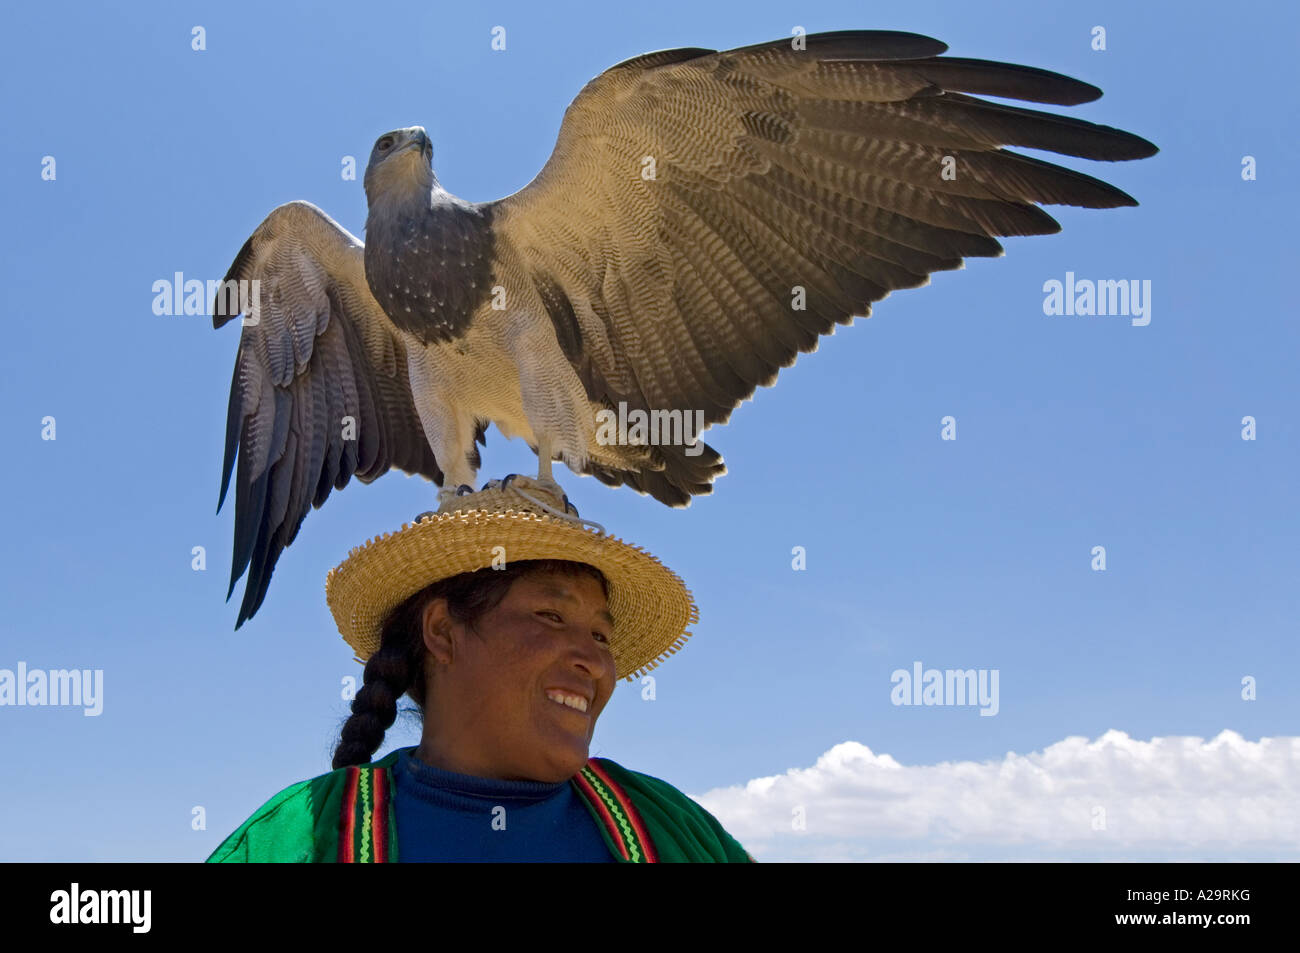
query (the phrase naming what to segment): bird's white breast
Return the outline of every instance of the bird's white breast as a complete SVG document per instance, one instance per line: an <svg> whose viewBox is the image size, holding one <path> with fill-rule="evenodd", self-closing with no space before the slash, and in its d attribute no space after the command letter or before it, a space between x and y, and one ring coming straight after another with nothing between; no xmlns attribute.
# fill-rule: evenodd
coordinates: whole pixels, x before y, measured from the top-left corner
<svg viewBox="0 0 1300 953"><path fill-rule="evenodd" d="M535 439L523 407L518 369L507 347L507 312L485 309L471 324L467 332L456 340L423 345L411 335L404 334L411 354L420 356L424 371L422 380L412 379L414 396L419 405L436 404L435 412L461 414L492 421L507 438L520 437L533 444Z"/></svg>

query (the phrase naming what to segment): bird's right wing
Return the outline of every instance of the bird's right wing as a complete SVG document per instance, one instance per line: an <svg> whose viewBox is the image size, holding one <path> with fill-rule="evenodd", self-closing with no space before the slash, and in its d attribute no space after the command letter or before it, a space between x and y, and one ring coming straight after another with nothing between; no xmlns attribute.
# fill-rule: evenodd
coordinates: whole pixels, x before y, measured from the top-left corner
<svg viewBox="0 0 1300 953"><path fill-rule="evenodd" d="M609 68L586 85L566 111L552 155L533 181L513 195L483 205L498 242L513 250L555 325L557 337L593 402L645 411L676 409L701 413L705 424L725 423L734 409L829 334L896 289L921 287L935 271L960 269L964 258L1001 255L997 236L1049 234L1061 227L1039 204L1107 208L1137 204L1122 191L1087 175L1002 148L1007 144L1106 161L1136 159L1157 151L1142 137L1082 120L983 100L969 93L1065 106L1097 99L1100 89L1061 75L1018 65L940 56L947 46L926 36L878 31L844 31L802 36L726 51L689 48L652 52ZM708 492L687 480L677 491Z"/></svg>
<svg viewBox="0 0 1300 953"><path fill-rule="evenodd" d="M353 475L368 484L393 468L422 475L441 485L444 476L427 442L410 391L405 343L371 294L365 278L362 242L312 204L299 201L276 207L246 242L228 272L222 288L242 288L245 318L230 391L219 512L228 490L237 447L239 463L235 486L235 528L229 597L238 579L252 563L235 629L260 608L279 554L292 543L311 505L320 508L332 488L342 489ZM218 329L242 312L232 295L219 294L212 318Z"/></svg>

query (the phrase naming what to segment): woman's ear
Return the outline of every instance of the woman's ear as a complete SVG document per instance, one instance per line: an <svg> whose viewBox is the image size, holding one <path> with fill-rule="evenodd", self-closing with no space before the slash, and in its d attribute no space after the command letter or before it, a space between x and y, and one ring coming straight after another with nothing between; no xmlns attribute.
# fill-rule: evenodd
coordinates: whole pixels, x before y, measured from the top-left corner
<svg viewBox="0 0 1300 953"><path fill-rule="evenodd" d="M427 651L437 663L448 664L453 660L455 647L452 633L453 621L448 610L448 600L444 597L435 597L427 603L421 616L422 640Z"/></svg>

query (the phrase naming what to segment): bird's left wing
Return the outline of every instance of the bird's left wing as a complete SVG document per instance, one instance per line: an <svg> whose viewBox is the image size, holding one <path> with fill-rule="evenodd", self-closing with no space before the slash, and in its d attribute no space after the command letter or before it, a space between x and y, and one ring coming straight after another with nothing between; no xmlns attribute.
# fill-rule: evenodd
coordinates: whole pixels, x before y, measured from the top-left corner
<svg viewBox="0 0 1300 953"><path fill-rule="evenodd" d="M840 324L847 324L892 290L924 285L933 271L960 268L963 257L1001 255L995 236L1052 233L1060 227L1037 203L1102 208L1137 204L1123 192L1089 176L1000 148L1017 145L1101 160L1137 159L1157 151L1148 141L1105 125L981 100L968 92L1064 105L1100 97L1100 89L1058 74L1009 64L938 56L947 46L915 34L852 31L807 35L802 50L790 39L724 52L685 48L648 54L610 68L587 84L566 111L553 155L530 185L490 204L494 232L545 303L560 343L593 400L635 408L699 410L708 424L725 421L735 407Z"/></svg>
<svg viewBox="0 0 1300 953"><path fill-rule="evenodd" d="M317 207L305 202L292 202L274 209L243 246L225 278L225 287L243 287L247 309L231 386L218 513L228 490L237 449L239 463L235 486L235 530L229 596L242 573L252 564L235 628L254 615L264 599L276 561L295 537L311 505L320 508L332 489L342 489L353 475L366 484L394 468L442 483L443 474L426 440L410 393L406 346L368 289L363 265L363 244ZM219 298L212 318L217 329L241 312L231 299Z"/></svg>

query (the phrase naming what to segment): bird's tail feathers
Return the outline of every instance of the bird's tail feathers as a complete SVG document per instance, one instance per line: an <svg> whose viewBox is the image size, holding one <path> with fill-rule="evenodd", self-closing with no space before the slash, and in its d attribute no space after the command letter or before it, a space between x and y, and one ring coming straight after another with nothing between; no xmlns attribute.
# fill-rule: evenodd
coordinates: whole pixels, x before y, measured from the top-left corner
<svg viewBox="0 0 1300 953"><path fill-rule="evenodd" d="M626 485L640 493L675 508L689 506L692 497L712 493L714 481L726 473L726 467L721 455L702 440L692 446L672 445L654 446L649 448L654 467L635 470L622 470L590 462L584 472L612 487Z"/></svg>

